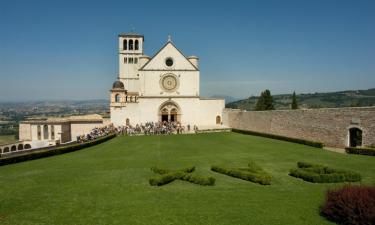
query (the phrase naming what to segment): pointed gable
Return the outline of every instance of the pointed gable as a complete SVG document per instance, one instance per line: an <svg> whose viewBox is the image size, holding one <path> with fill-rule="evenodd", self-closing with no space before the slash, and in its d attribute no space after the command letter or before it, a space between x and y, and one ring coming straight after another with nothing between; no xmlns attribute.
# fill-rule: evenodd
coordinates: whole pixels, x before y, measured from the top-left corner
<svg viewBox="0 0 375 225"><path fill-rule="evenodd" d="M177 70L181 70L196 71L198 70L173 44L172 42L167 42L167 44L163 47L152 57L150 61L143 66L140 70L146 71L149 70L166 70L170 71ZM166 64L166 60L170 58L174 61L172 66L167 66Z"/></svg>

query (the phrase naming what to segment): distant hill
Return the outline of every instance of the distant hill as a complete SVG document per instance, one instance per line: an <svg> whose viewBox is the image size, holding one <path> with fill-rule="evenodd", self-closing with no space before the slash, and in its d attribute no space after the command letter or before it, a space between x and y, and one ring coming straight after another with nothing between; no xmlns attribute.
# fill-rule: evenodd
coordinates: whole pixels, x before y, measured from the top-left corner
<svg viewBox="0 0 375 225"><path fill-rule="evenodd" d="M299 108L324 108L347 107L371 106L375 106L375 88L371 89L365 90L351 90L345 91L324 93L302 94L298 94L297 97ZM258 96L252 96L246 99L236 101L226 104L227 109L228 108L249 110L253 110L256 103L258 99ZM282 94L280 95L273 95L275 108L278 109L290 109L291 101L292 94Z"/></svg>
<svg viewBox="0 0 375 225"><path fill-rule="evenodd" d="M231 97L233 96L221 95L213 95L209 97L212 98L218 98L225 99L225 103L227 104L232 102L240 100L239 98Z"/></svg>

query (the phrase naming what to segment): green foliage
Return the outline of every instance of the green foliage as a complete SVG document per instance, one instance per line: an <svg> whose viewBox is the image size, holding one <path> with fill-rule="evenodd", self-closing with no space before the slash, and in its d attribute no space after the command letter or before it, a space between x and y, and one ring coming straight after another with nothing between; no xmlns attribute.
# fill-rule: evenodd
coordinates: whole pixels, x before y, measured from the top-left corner
<svg viewBox="0 0 375 225"><path fill-rule="evenodd" d="M318 142L302 139L294 138L278 135L271 134L258 132L254 131L243 130L237 129L232 129L232 132L251 135L264 137L269 138L286 141L310 146L318 148L323 148L324 146L324 144L320 142Z"/></svg>
<svg viewBox="0 0 375 225"><path fill-rule="evenodd" d="M362 155L375 156L375 148L373 147L347 147L346 149L345 147L346 153L351 154L358 154Z"/></svg>
<svg viewBox="0 0 375 225"><path fill-rule="evenodd" d="M298 109L297 97L296 96L295 92L293 92L292 99L291 109Z"/></svg>
<svg viewBox="0 0 375 225"><path fill-rule="evenodd" d="M256 163L250 162L247 168L230 168L222 166L214 165L210 167L212 171L227 175L233 177L256 183L258 183L264 185L270 185L271 183L272 177L261 168L255 164Z"/></svg>
<svg viewBox="0 0 375 225"><path fill-rule="evenodd" d="M337 189L328 190L326 196L325 201L321 208L321 214L329 220L338 223L336 224L357 225L375 225L375 186L355 186L347 185Z"/></svg>
<svg viewBox="0 0 375 225"><path fill-rule="evenodd" d="M274 109L273 100L273 96L272 98L271 93L268 89L264 91L263 91L260 96L256 104L255 109L257 111L269 110L273 110Z"/></svg>
<svg viewBox="0 0 375 225"><path fill-rule="evenodd" d="M0 166L16 163L37 159L53 156L67 153L79 150L99 144L111 139L115 137L117 135L113 134L112 134L107 136L103 137L90 141L82 143L73 144L59 147L55 147L46 149L32 151L30 152L26 152L22 154L12 156L4 158L0 158Z"/></svg>
<svg viewBox="0 0 375 225"><path fill-rule="evenodd" d="M151 170L155 173L162 175L160 176L156 176L149 179L149 182L151 186L161 186L169 183L175 180L181 180L196 184L208 186L213 186L215 183L215 178L211 177L205 177L194 174L192 173L196 170L194 166L185 168L173 171L174 170L163 169L156 167L152 167Z"/></svg>
<svg viewBox="0 0 375 225"><path fill-rule="evenodd" d="M327 167L322 165L306 163L307 162L297 162L298 169L291 169L289 175L294 177L303 179L305 181L316 183L328 183L349 182L356 182L361 180L360 174L349 171L343 170L338 170Z"/></svg>
<svg viewBox="0 0 375 225"><path fill-rule="evenodd" d="M367 106L375 106L375 89L368 89L370 90L347 91L324 93L298 94L296 94L297 101L299 108L330 108L343 107L358 106L362 107ZM250 111L255 109L256 104L259 97L257 96L251 96L251 97L226 104L226 108L241 109ZM276 109L291 109L290 101L292 97L292 94L282 94L278 95L273 95L273 104Z"/></svg>
<svg viewBox="0 0 375 225"><path fill-rule="evenodd" d="M154 173L161 174L161 175L166 174L174 171L170 170L164 169L154 166L156 167L151 167L151 169ZM175 170L178 171L185 173L190 173L194 171L195 171L195 166L191 166L192 167L183 168L185 169Z"/></svg>

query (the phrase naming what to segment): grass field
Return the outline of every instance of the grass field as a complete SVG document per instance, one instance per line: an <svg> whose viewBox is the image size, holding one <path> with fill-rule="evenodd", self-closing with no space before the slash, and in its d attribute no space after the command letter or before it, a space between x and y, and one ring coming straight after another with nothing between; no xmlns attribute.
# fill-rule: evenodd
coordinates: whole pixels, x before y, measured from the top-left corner
<svg viewBox="0 0 375 225"><path fill-rule="evenodd" d="M13 135L0 135L0 145L14 142L15 140L15 136Z"/></svg>
<svg viewBox="0 0 375 225"><path fill-rule="evenodd" d="M219 225L223 224L234 225L256 224L307 225L332 224L319 215L319 206L322 202L327 188L339 186L344 184L313 184L288 176L289 169L296 167L297 160L325 164L338 169L349 169L362 174L364 184L375 184L375 157L341 154L297 144L258 137L232 133L216 133L212 134L161 136L118 137L100 145L75 152L53 157L0 167L0 224L18 224L22 225L33 224L73 224L86 225L93 224L166 225L170 224L187 225ZM196 185L182 181L176 181L161 187L149 186L148 179L154 175L149 167L156 166L175 169L196 165L196 173L213 176L217 179L214 187ZM215 164L246 166L251 159L274 177L271 185L265 186L237 179L210 171L210 165Z"/></svg>

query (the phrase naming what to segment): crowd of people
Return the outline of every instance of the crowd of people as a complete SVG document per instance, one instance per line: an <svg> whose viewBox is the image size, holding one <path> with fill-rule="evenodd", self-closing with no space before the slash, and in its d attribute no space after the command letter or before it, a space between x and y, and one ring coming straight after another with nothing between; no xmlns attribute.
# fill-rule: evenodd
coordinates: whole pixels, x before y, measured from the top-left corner
<svg viewBox="0 0 375 225"><path fill-rule="evenodd" d="M76 137L78 143L81 143L87 141L93 140L116 132L116 128L112 125L108 125L103 127L97 128L92 129L91 132L85 135L80 135Z"/></svg>
<svg viewBox="0 0 375 225"><path fill-rule="evenodd" d="M131 135L137 135L142 134L147 135L168 134L180 134L188 132L190 132L190 125L185 126L187 127L181 125L181 123L177 122L169 122L163 121L165 122L147 122L144 124L137 124L134 126L130 125L122 126L117 127L116 130L118 134ZM194 131L196 131L198 127L194 126Z"/></svg>
<svg viewBox="0 0 375 225"><path fill-rule="evenodd" d="M78 143L96 139L97 138L108 135L108 134L115 133L119 135L149 135L172 134L182 134L187 132L191 132L191 126L188 124L186 127L181 125L181 123L177 122L169 122L163 121L165 122L147 122L144 124L137 124L134 126L130 125L114 127L116 126L110 125L98 128L94 128L91 132L85 135L80 135L76 137ZM195 124L192 131L197 132L198 128Z"/></svg>

